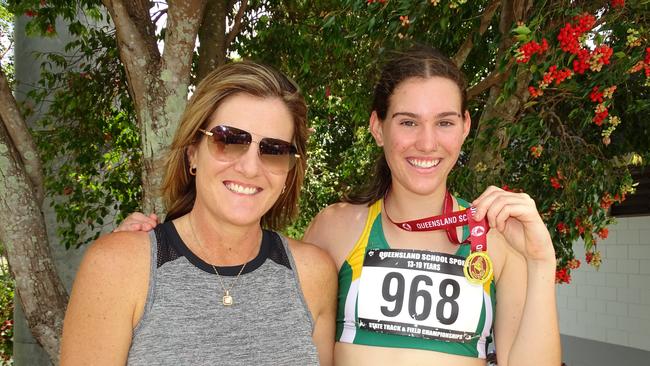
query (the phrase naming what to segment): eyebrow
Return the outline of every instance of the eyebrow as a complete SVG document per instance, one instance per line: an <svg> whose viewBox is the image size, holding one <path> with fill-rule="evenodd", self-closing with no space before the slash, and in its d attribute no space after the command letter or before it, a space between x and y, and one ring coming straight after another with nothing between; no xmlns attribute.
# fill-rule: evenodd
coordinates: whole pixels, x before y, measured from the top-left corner
<svg viewBox="0 0 650 366"><path fill-rule="evenodd" d="M457 112L453 111L449 111L445 112L442 112L436 115L435 114L435 118L442 118L446 117L451 116L461 117L461 114ZM390 118L394 118L398 116L405 116L413 118L420 118L420 115L410 112L395 112Z"/></svg>

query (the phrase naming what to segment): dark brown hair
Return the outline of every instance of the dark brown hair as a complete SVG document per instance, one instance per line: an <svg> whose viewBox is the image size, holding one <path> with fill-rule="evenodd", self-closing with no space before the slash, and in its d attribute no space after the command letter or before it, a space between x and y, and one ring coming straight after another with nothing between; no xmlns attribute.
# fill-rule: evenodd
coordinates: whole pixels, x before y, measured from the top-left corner
<svg viewBox="0 0 650 366"><path fill-rule="evenodd" d="M293 117L294 131L293 141L300 156L295 166L287 175L286 188L271 208L261 219L261 225L271 229L280 229L287 225L298 213L298 202L306 168L307 120L307 108L304 98L295 82L271 67L248 61L243 61L224 65L211 72L200 82L186 107L174 137L167 160L165 176L162 187L162 191L167 213L167 222L191 212L196 196L195 178L189 174L189 161L187 157L187 148L199 142L203 135L198 132L198 128L206 128L210 117L227 97L240 93L262 98L279 98L284 102Z"/></svg>
<svg viewBox="0 0 650 366"><path fill-rule="evenodd" d="M432 47L418 45L402 51L395 51L384 66L374 90L372 109L382 122L386 117L390 103L390 99L396 88L403 82L411 78L421 78L442 77L453 81L458 87L461 94L461 112L467 111L466 79L453 61ZM363 188L358 192L354 192L344 197L344 201L355 204L372 204L385 196L391 185L391 172L383 151L376 160L373 174L369 176Z"/></svg>

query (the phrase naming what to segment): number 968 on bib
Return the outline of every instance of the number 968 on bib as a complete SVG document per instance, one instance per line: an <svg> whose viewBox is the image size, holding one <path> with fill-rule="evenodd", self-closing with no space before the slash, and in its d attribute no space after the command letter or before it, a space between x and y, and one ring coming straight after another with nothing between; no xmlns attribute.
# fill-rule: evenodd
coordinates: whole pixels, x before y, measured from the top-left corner
<svg viewBox="0 0 650 366"><path fill-rule="evenodd" d="M475 337L483 305L484 293L483 286L470 283L463 275L464 257L418 250L374 249L366 253L360 279L357 308L360 328L375 332L395 334L428 339L439 339L454 342L466 342Z"/></svg>

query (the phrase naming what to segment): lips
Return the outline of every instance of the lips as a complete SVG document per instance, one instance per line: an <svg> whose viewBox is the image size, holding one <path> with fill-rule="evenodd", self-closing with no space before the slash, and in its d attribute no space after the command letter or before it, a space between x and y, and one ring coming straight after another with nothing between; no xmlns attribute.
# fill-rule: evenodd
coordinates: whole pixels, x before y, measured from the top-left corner
<svg viewBox="0 0 650 366"><path fill-rule="evenodd" d="M223 183L227 189L234 193L245 195L253 195L261 191L262 191L262 189L258 187L250 186L246 186L235 183L233 182L227 181Z"/></svg>
<svg viewBox="0 0 650 366"><path fill-rule="evenodd" d="M409 164L417 168L430 168L435 167L440 163L441 159L422 159L410 158L406 160L410 163Z"/></svg>

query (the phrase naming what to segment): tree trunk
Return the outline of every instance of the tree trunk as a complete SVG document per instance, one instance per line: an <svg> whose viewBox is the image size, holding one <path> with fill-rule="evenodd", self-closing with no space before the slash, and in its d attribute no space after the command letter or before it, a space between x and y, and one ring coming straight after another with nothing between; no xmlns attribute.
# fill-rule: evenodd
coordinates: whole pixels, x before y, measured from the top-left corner
<svg viewBox="0 0 650 366"><path fill-rule="evenodd" d="M13 277L16 281L16 289L23 307L26 319L34 337L44 348L53 364L58 365L59 345L67 299L67 294L56 272L52 261L43 217L39 203L33 193L31 184L13 146L19 142L11 141L3 125L0 129L0 223L0 238L7 248L7 256Z"/></svg>
<svg viewBox="0 0 650 366"><path fill-rule="evenodd" d="M503 162L499 153L502 149L506 148L509 142L509 137L503 128L496 128L494 134L486 132L497 120L501 123L507 124L515 121L516 116L527 97L527 87L532 77L530 71L522 69L516 75L516 87L514 92L502 101L498 101L503 89L503 81L508 78L495 69L490 77L494 78L495 84L490 87L488 98L478 124L477 136L483 136L488 139L499 142L498 147L493 144L478 144L472 150L470 158L470 166L475 167L481 162L490 168L485 172L492 177L497 177L501 175ZM497 60L503 59L512 44L512 40L510 36L510 30L513 24L524 20L532 4L531 0L511 0L502 2L500 23L499 27L501 38ZM514 65L510 62L504 74L510 73ZM484 150L482 146L491 146L490 150Z"/></svg>

